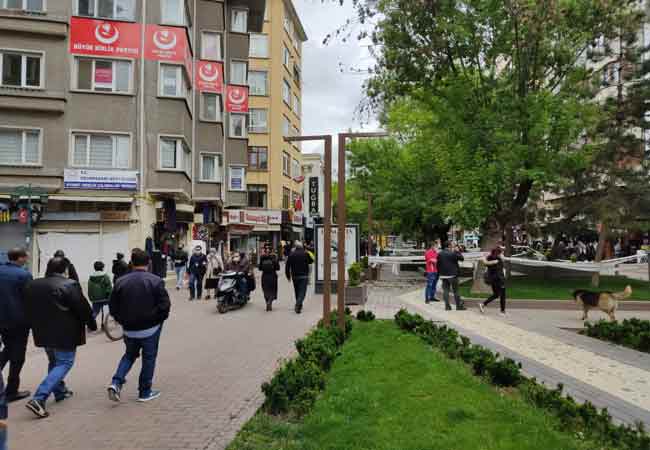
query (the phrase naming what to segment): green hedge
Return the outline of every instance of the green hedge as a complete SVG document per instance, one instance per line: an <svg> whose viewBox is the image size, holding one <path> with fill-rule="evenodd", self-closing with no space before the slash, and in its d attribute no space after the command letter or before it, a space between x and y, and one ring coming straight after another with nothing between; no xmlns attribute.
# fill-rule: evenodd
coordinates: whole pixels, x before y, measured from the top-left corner
<svg viewBox="0 0 650 450"><path fill-rule="evenodd" d="M602 320L594 324L587 323L586 328L583 333L588 336L611 342L643 352L650 353L650 321L633 318L623 320L623 322L612 322Z"/></svg>
<svg viewBox="0 0 650 450"><path fill-rule="evenodd" d="M369 322L375 320L375 314L370 311L369 311L362 310L358 311L357 316L356 315L357 320L364 322Z"/></svg>
<svg viewBox="0 0 650 450"><path fill-rule="evenodd" d="M262 390L265 395L264 410L273 415L287 414L299 417L307 413L313 405L318 395L325 387L325 374L331 367L334 360L340 353L340 349L352 330L352 318L346 310L346 331L342 332L337 326L337 314L335 310L329 317L330 326L326 327L321 320L316 328L308 336L295 342L298 354L296 358L290 360L277 371L272 379L262 385Z"/></svg>
<svg viewBox="0 0 650 450"><path fill-rule="evenodd" d="M516 387L524 399L536 406L551 412L559 418L562 428L570 432L580 433L602 442L605 448L612 446L618 449L629 450L650 450L650 437L645 431L642 423L638 423L635 428L625 425L615 425L606 409L599 410L589 402L578 404L572 397L562 395L563 387L560 383L556 389L550 389L533 379L526 378L521 371L521 365L508 358L504 358L488 349L479 345L473 345L467 337L461 335L455 330L443 325L437 325L418 315L413 315L401 309L395 316L395 322L401 329L414 333L449 357L455 359L460 359L469 365L474 373L487 379L497 386L506 387Z"/></svg>

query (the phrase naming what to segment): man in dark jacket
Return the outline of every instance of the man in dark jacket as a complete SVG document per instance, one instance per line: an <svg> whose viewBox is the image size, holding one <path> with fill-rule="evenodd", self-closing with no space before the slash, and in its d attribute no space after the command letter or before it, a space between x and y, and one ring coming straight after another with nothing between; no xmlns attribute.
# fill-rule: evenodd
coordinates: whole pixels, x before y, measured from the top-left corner
<svg viewBox="0 0 650 450"><path fill-rule="evenodd" d="M75 281L79 282L79 277L75 267L72 263L65 255L64 250L57 250L54 254L54 258L62 258L67 265L65 276ZM45 278L51 276L52 274L46 270Z"/></svg>
<svg viewBox="0 0 650 450"><path fill-rule="evenodd" d="M9 361L10 366L6 389L6 398L9 403L30 396L30 391L19 391L20 379L20 373L24 364L29 332L29 326L24 309L24 289L27 283L32 280L32 276L24 267L28 260L28 254L24 249L16 248L8 252L8 262L0 266L0 335L4 344L4 348L0 354L0 373Z"/></svg>
<svg viewBox="0 0 650 450"><path fill-rule="evenodd" d="M124 254L118 252L116 255L116 259L114 260L112 265L113 283L114 284L116 283L117 279L124 275L126 275L129 271L129 267L127 263L124 259Z"/></svg>
<svg viewBox="0 0 650 450"><path fill-rule="evenodd" d="M464 304L460 296L458 286L458 279L460 271L459 262L465 260L458 245L452 245L451 242L447 242L442 251L438 254L437 263L439 278L442 282L443 286L443 297L445 304L445 310L452 310L449 301L449 295L450 289L453 293L457 310L465 310Z"/></svg>
<svg viewBox="0 0 650 450"><path fill-rule="evenodd" d="M208 264L207 257L203 252L201 246L196 246L190 259L188 265L188 271L190 275L189 283L190 295L189 301L196 299L201 299L203 286L203 279L206 273Z"/></svg>
<svg viewBox="0 0 650 450"><path fill-rule="evenodd" d="M295 296L296 298L295 313L300 314L302 310L304 300L306 295L309 278L309 266L314 262L311 256L304 250L302 242L296 241L294 249L289 256L286 264L285 271L286 276L289 281L293 281Z"/></svg>
<svg viewBox="0 0 650 450"><path fill-rule="evenodd" d="M48 374L38 388L32 399L25 406L39 418L44 418L50 416L45 407L48 397L53 393L56 401L60 402L72 396L72 392L65 386L64 379L74 364L76 348L86 343L85 325L95 332L97 326L89 302L84 296L79 283L64 276L68 268L65 258L55 257L48 262L47 271L50 275L45 278L37 279L27 284L25 291L25 307L27 316L32 326L35 346L44 347L49 361Z"/></svg>
<svg viewBox="0 0 650 450"><path fill-rule="evenodd" d="M147 402L160 396L160 392L152 389L152 385L160 337L163 323L169 316L171 303L164 282L161 278L147 271L150 260L149 254L140 249L133 249L131 257L133 271L119 279L113 289L109 305L111 314L124 328L124 339L126 350L107 390L109 399L113 401L119 402L122 388L126 380L126 376L142 351L142 366L139 379L139 402Z"/></svg>

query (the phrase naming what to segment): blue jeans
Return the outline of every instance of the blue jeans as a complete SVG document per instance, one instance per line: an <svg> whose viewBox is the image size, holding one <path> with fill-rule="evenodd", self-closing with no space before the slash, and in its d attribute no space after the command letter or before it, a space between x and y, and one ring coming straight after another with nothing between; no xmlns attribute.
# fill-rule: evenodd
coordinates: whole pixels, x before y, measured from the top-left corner
<svg viewBox="0 0 650 450"><path fill-rule="evenodd" d="M186 269L184 265L179 267L175 267L176 279L177 277L176 287L180 289L181 288L183 287L183 282L185 274Z"/></svg>
<svg viewBox="0 0 650 450"><path fill-rule="evenodd" d="M40 401L45 402L52 392L56 399L62 399L67 391L64 379L73 366L75 359L76 349L63 349L45 348L48 359L48 374L38 388L33 398Z"/></svg>
<svg viewBox="0 0 650 450"><path fill-rule="evenodd" d="M127 375L142 351L142 366L139 378L139 391L140 397L146 397L151 391L154 373L155 369L160 337L162 329L162 324L157 332L147 338L140 339L124 337L126 349L124 356L121 358L116 372L112 379L112 384L120 387L125 384Z"/></svg>
<svg viewBox="0 0 650 450"><path fill-rule="evenodd" d="M189 281L190 297L200 299L202 295L203 283L203 279L204 275L190 272L190 277Z"/></svg>
<svg viewBox="0 0 650 450"><path fill-rule="evenodd" d="M249 293L248 286L248 281L247 277L242 277L239 282L239 286L238 287L240 294L242 297L246 297Z"/></svg>
<svg viewBox="0 0 650 450"><path fill-rule="evenodd" d="M425 293L425 301L434 301L437 287L438 277L438 272L427 272L426 275L427 279L427 283Z"/></svg>
<svg viewBox="0 0 650 450"><path fill-rule="evenodd" d="M302 308L303 304L307 291L308 284L309 278L307 277L294 277L293 280L294 289L296 300L296 307Z"/></svg>
<svg viewBox="0 0 650 450"><path fill-rule="evenodd" d="M6 396L5 388L3 378L0 372L0 421L5 421L5 423L0 425L0 450L7 450L7 443L8 439L7 432L7 425L6 421L8 416L8 410Z"/></svg>

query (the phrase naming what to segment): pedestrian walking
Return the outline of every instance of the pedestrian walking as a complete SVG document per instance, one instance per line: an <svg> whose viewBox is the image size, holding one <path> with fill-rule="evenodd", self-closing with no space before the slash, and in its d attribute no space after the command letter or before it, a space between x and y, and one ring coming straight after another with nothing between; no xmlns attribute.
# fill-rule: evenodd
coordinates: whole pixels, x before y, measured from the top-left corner
<svg viewBox="0 0 650 450"><path fill-rule="evenodd" d="M459 293L459 278L460 269L459 262L465 260L458 246L447 241L442 251L438 255L437 262L437 266L439 277L443 284L443 299L445 303L445 310L452 310L449 301L450 290L454 295L456 310L465 310L464 304Z"/></svg>
<svg viewBox="0 0 650 450"><path fill-rule="evenodd" d="M202 249L200 246L196 246L191 257L190 256L188 270L190 275L189 282L190 295L189 300L191 301L195 299L201 299L203 286L203 279L207 270L207 265L208 263L206 255L202 253Z"/></svg>
<svg viewBox="0 0 650 450"><path fill-rule="evenodd" d="M29 334L29 322L24 309L24 297L26 285L32 280L32 276L24 267L30 257L24 249L15 248L8 251L8 262L0 266L0 336L4 345L0 355L0 373L9 362L9 371L5 393L7 402L12 402L28 397L31 393L27 391L20 391L20 374L25 362L25 357Z"/></svg>
<svg viewBox="0 0 650 450"><path fill-rule="evenodd" d="M74 265L65 255L64 250L57 250L54 254L54 258L62 258L65 262L67 266L65 274L66 277L75 281L80 282L78 274ZM45 278L53 274L48 273L46 268Z"/></svg>
<svg viewBox="0 0 650 450"><path fill-rule="evenodd" d="M92 305L93 316L95 319L98 315L108 303L112 290L112 286L110 278L104 271L105 266L103 262L99 261L96 261L93 266L94 270L93 274L89 277L88 284L88 295Z"/></svg>
<svg viewBox="0 0 650 450"><path fill-rule="evenodd" d="M188 262L188 255L186 251L185 252L184 247L181 243L178 248L174 253L174 265L176 277L176 290L180 290L183 286L186 270Z"/></svg>
<svg viewBox="0 0 650 450"><path fill-rule="evenodd" d="M497 298L500 298L500 314L505 316L506 312L506 298L505 277L504 266L502 256L502 249L499 247L495 247L487 257L483 258L483 264L485 264L487 268L485 275L485 280L487 284L491 286L493 293L489 298L482 303L479 303L479 308L481 313L485 314L485 307Z"/></svg>
<svg viewBox="0 0 650 450"><path fill-rule="evenodd" d="M296 240L294 248L288 258L285 269L285 275L289 281L293 281L295 297L296 301L295 306L295 312L299 315L302 311L303 305L307 290L310 268L310 266L314 261L305 250L302 243Z"/></svg>
<svg viewBox="0 0 650 450"><path fill-rule="evenodd" d="M262 273L261 282L266 304L266 311L272 311L272 303L277 299L278 293L278 272L280 269L280 265L277 256L272 251L270 246L264 246L263 253L260 259L259 268Z"/></svg>
<svg viewBox="0 0 650 450"><path fill-rule="evenodd" d="M116 283L117 279L126 274L130 271L128 263L124 259L124 254L118 252L116 254L116 258L113 262L112 267L113 281L113 285Z"/></svg>
<svg viewBox="0 0 650 450"><path fill-rule="evenodd" d="M435 297L438 279L438 271L437 266L438 254L435 241L432 241L429 248L425 253L425 266L427 282L425 293L425 303L427 304L438 301Z"/></svg>
<svg viewBox="0 0 650 450"><path fill-rule="evenodd" d="M138 357L142 354L142 364L139 380L139 402L147 402L160 396L160 391L152 389L153 380L162 326L169 316L171 304L164 280L147 271L151 257L142 249L133 249L131 257L133 272L119 279L113 290L109 305L111 314L124 330L125 353L121 359L110 384L107 389L109 400L120 402L122 388L126 381L126 377Z"/></svg>
<svg viewBox="0 0 650 450"><path fill-rule="evenodd" d="M46 401L52 393L56 402L60 402L72 396L73 392L68 389L64 380L74 364L77 347L86 344L86 326L96 332L97 326L89 302L84 296L80 285L77 281L67 278L68 265L64 257L55 257L48 262L47 271L50 275L30 282L25 289L25 303L26 313L33 329L34 345L44 348L49 362L47 375L38 388L26 407L39 418L47 418L49 414L46 409Z"/></svg>
<svg viewBox="0 0 650 450"><path fill-rule="evenodd" d="M210 291L212 291L215 299L216 299L217 295L218 282L219 276L224 269L223 260L215 248L211 248L207 258L208 262L206 275L207 275L205 284L206 294L205 300L209 300L211 298Z"/></svg>

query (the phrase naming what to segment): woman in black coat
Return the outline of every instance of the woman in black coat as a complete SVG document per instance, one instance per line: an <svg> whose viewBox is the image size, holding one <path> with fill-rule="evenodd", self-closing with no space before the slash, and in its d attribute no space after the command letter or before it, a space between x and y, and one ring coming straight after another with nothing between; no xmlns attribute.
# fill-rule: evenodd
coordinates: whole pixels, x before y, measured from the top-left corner
<svg viewBox="0 0 650 450"><path fill-rule="evenodd" d="M268 247L265 247L258 266L262 274L262 288L266 302L266 311L272 311L272 302L277 299L278 287L278 271L281 269L276 255L272 253Z"/></svg>
<svg viewBox="0 0 650 450"><path fill-rule="evenodd" d="M504 266L502 256L502 249L498 247L491 251L491 252L483 261L487 268L487 271L485 275L485 280L492 288L493 294L484 302L479 304L480 313L484 313L484 307L499 297L500 301L500 314L504 316L506 315L506 292Z"/></svg>

